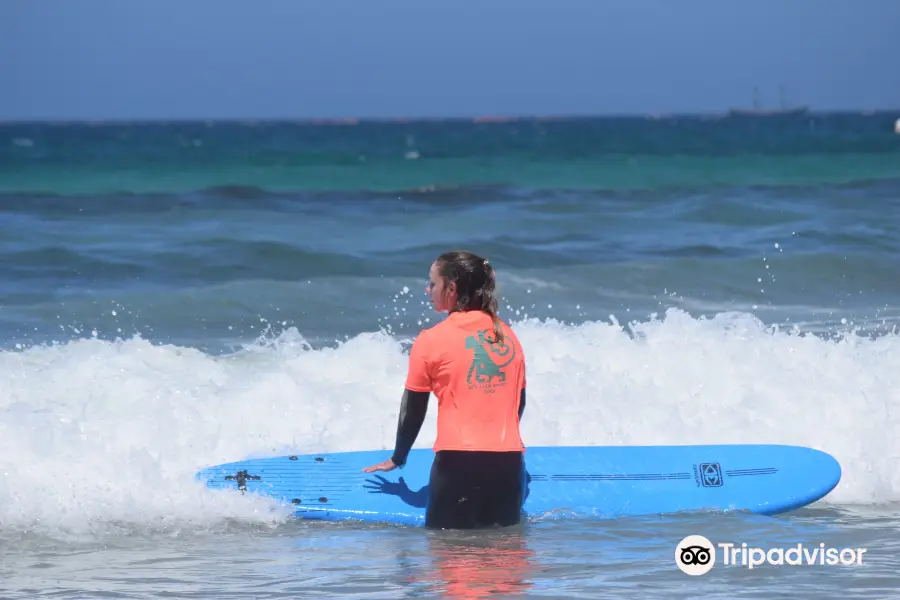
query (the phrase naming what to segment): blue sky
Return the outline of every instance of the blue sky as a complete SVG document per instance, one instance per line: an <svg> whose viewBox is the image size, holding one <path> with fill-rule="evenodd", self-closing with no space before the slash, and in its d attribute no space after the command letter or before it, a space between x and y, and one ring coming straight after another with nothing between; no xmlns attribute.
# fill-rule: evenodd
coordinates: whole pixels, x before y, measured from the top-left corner
<svg viewBox="0 0 900 600"><path fill-rule="evenodd" d="M900 0L520 0L516 1L372 0L134 0L1 0L0 5L0 119L114 119L395 117L507 114L633 114L714 111L751 103L753 86L759 86L765 103L778 103L778 85L784 85L790 102L808 104L815 110L900 108Z"/></svg>

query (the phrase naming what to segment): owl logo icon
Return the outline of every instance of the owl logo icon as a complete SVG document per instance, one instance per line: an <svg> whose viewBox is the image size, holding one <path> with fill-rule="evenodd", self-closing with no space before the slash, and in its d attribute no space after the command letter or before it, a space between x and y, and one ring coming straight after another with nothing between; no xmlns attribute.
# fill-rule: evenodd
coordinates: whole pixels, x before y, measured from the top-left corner
<svg viewBox="0 0 900 600"><path fill-rule="evenodd" d="M715 547L709 539L700 535L689 535L679 542L675 551L675 563L681 571L692 576L697 576L706 574L714 567L716 558Z"/></svg>

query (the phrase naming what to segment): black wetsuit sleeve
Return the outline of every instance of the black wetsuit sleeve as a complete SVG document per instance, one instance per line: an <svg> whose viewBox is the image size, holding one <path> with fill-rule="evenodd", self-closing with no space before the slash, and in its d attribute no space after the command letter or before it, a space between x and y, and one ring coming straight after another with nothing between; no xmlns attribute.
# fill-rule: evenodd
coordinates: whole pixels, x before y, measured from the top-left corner
<svg viewBox="0 0 900 600"><path fill-rule="evenodd" d="M430 392L421 392L404 389L398 421L395 449L392 458L393 463L398 466L403 466L406 462L408 454L418 435L426 415Z"/></svg>
<svg viewBox="0 0 900 600"><path fill-rule="evenodd" d="M520 400L518 412L520 422L522 419L526 404L526 389L522 388L520 395Z"/></svg>

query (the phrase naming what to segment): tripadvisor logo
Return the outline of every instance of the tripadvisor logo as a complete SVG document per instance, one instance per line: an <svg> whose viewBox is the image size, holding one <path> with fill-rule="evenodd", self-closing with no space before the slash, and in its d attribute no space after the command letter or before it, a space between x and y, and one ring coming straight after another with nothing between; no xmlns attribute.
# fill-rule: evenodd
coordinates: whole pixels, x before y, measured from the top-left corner
<svg viewBox="0 0 900 600"><path fill-rule="evenodd" d="M675 563L681 571L692 576L707 574L718 562L723 566L738 566L752 569L766 564L776 566L796 566L807 565L812 566L861 565L866 548L842 548L828 547L823 543L816 545L807 545L800 543L785 547L762 548L728 542L721 542L715 545L706 537L699 535L690 535L679 542L675 550ZM717 562L717 546L720 552Z"/></svg>
<svg viewBox="0 0 900 600"><path fill-rule="evenodd" d="M465 341L466 348L474 351L472 363L468 371L466 380L470 387L492 387L505 384L506 375L503 369L512 362L516 354L514 345L506 343L506 340L498 342L494 337L494 332L490 329L478 330L477 334L468 336Z"/></svg>
<svg viewBox="0 0 900 600"><path fill-rule="evenodd" d="M676 564L680 570L689 575L695 576L706 574L715 565L716 559L715 546L706 537L699 535L691 535L686 537L676 546L675 555Z"/></svg>

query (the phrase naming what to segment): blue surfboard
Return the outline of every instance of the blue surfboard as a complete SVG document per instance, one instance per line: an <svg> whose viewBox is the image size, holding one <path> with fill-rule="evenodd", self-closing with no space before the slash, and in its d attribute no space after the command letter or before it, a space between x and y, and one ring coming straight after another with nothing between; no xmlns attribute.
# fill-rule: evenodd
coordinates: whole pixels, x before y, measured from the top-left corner
<svg viewBox="0 0 900 600"><path fill-rule="evenodd" d="M523 510L529 518L554 514L608 518L696 511L747 511L759 514L776 514L805 506L827 495L839 482L842 468L828 453L804 447L777 445L697 445L693 446L628 446L528 447L525 455L527 487ZM295 455L253 459L214 466L201 470L196 477L212 489L230 489L238 493L260 494L292 506L297 518L333 520L355 519L365 521L423 525L431 464L435 454L429 449L411 450L406 466L387 472L363 473L361 469L389 458L390 450Z"/></svg>

